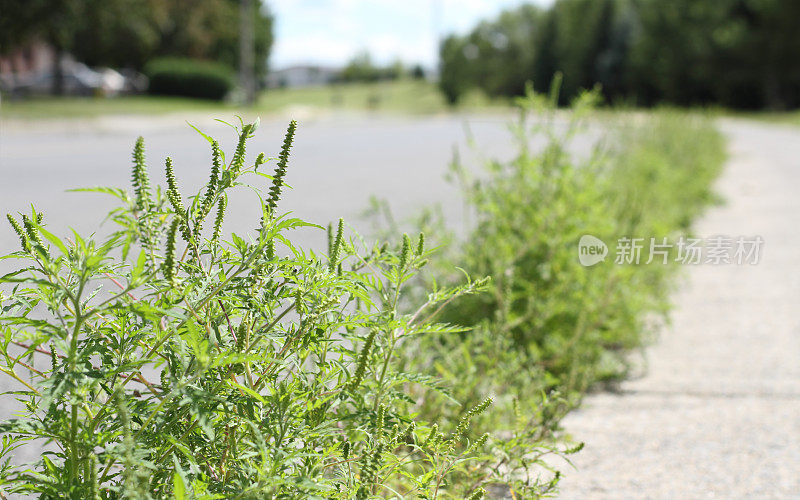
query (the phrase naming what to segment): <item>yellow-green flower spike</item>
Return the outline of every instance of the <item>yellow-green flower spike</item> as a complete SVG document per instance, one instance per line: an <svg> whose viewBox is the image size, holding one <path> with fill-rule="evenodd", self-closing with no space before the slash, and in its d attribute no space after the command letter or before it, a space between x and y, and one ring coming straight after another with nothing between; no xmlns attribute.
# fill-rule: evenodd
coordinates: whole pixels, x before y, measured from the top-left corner
<svg viewBox="0 0 800 500"><path fill-rule="evenodd" d="M218 202L217 207L217 211L214 223L214 228L212 237L212 241L218 241L220 234L225 212L227 202L225 197L221 197Z"/></svg>
<svg viewBox="0 0 800 500"><path fill-rule="evenodd" d="M242 130L240 134L236 149L230 165L230 171L232 178L231 180L235 179L240 172L244 164L246 151L246 142L254 128L252 124L248 124L243 126Z"/></svg>
<svg viewBox="0 0 800 500"><path fill-rule="evenodd" d="M11 215L7 213L7 218L13 229L20 239L22 248L26 252L30 251L30 244L28 238L25 231L17 220Z"/></svg>
<svg viewBox="0 0 800 500"><path fill-rule="evenodd" d="M176 217L172 222L168 231L167 237L165 257L162 266L164 277L170 282L174 281L175 274L174 270L175 264L175 243L176 233L179 223L179 221Z"/></svg>
<svg viewBox="0 0 800 500"><path fill-rule="evenodd" d="M375 336L378 330L372 329L366 340L359 357L357 367L353 377L348 385L348 389L352 392L356 391L362 382L366 369L366 365L370 355Z"/></svg>
<svg viewBox="0 0 800 500"><path fill-rule="evenodd" d="M271 213L274 213L279 200L283 183L283 179L286 173L290 151L292 146L297 125L296 121L292 120L288 126L275 171L274 171L272 184L269 190L268 198L266 203Z"/></svg>
<svg viewBox="0 0 800 500"><path fill-rule="evenodd" d="M341 250L343 235L343 225L344 227L343 219L340 218L338 224L337 232L332 247L330 251L329 260L329 270L333 271L337 268L339 256Z"/></svg>
<svg viewBox="0 0 800 500"><path fill-rule="evenodd" d="M145 153L144 140L142 137L138 137L134 147L133 155L133 166L131 180L134 189L135 199L135 205L138 210L146 210L148 206L153 206L153 202L151 196L151 189L145 159Z"/></svg>

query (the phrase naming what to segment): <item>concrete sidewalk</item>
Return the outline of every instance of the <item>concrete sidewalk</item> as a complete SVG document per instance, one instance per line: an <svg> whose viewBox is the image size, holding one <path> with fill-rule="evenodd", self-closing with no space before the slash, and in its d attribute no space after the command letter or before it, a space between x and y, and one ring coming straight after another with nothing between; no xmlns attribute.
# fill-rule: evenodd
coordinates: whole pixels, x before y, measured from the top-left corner
<svg viewBox="0 0 800 500"><path fill-rule="evenodd" d="M729 140L730 161L716 187L727 203L712 209L694 228L698 237L725 236L761 236L764 240L759 265L699 265L686 270L686 279L676 296L671 326L664 331L655 346L647 350L648 365L646 377L624 383L620 394L598 394L587 397L582 408L565 419L564 428L578 441L586 441L586 448L572 459L578 470L566 470L559 498L669 498L800 498L800 130L727 119L720 124Z"/></svg>

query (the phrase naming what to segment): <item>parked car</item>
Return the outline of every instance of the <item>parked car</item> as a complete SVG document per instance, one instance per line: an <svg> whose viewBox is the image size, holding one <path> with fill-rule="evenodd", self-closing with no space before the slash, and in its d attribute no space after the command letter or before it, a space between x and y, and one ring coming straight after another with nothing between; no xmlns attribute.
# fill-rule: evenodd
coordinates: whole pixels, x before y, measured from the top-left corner
<svg viewBox="0 0 800 500"><path fill-rule="evenodd" d="M75 62L64 63L63 89L64 95L90 96L113 96L121 93L136 92L142 89L141 75L135 74L128 77L111 68L92 69L82 63ZM15 96L44 95L52 93L54 86L54 71L48 71L34 76L26 80L16 82L10 90L11 94Z"/></svg>

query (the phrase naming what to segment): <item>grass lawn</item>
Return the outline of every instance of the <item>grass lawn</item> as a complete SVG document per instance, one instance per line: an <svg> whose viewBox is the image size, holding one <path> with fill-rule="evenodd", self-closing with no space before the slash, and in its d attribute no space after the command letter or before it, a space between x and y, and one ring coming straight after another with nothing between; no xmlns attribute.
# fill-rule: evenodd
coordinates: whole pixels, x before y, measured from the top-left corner
<svg viewBox="0 0 800 500"><path fill-rule="evenodd" d="M745 119L769 123L787 125L800 126L800 110L783 111L765 110L737 110L711 106L706 108L695 108L694 111L705 113L718 118L730 118Z"/></svg>
<svg viewBox="0 0 800 500"><path fill-rule="evenodd" d="M182 98L141 95L113 98L43 97L24 100L3 100L0 104L0 116L7 118L38 120L50 118L80 118L119 114L160 114L193 111L213 111L259 113L279 112L284 109L294 107L305 107L324 110L370 110L421 114L442 112L450 109L434 84L426 81L405 81L346 84L315 87L276 89L264 91L253 108L244 108L237 104ZM458 109L469 110L506 107L504 101L492 101L477 92L465 96Z"/></svg>
<svg viewBox="0 0 800 500"><path fill-rule="evenodd" d="M488 98L478 90L466 94L457 108L450 108L434 83L426 81L402 80L390 82L342 84L315 87L272 89L262 92L255 106L247 108L237 104L185 98L142 95L112 98L70 97L40 97L23 100L3 99L0 103L0 118L28 120L41 120L51 118L88 118L106 115L124 115L128 114L151 115L172 113L205 112L228 114L240 113L246 115L275 113L298 107L313 110L336 111L376 111L394 113L428 114L452 111L508 110L510 104L508 100ZM736 116L745 118L800 126L800 112L741 112L711 109L704 111L723 116Z"/></svg>
<svg viewBox="0 0 800 500"><path fill-rule="evenodd" d="M434 83L426 81L403 80L395 82L361 83L333 85L329 86L292 89L280 89L264 92L257 106L270 111L293 105L305 105L326 109L375 110L420 113L428 113L445 111L449 109L444 99ZM505 104L501 101L492 101L477 92L465 96L459 107L465 109L473 109L491 107L500 107Z"/></svg>
<svg viewBox="0 0 800 500"><path fill-rule="evenodd" d="M38 120L52 118L81 118L119 114L157 114L175 112L227 109L236 109L231 105L209 101L168 97L144 96L127 96L115 98L70 97L39 97L22 100L4 100L0 105L0 117L7 118Z"/></svg>
<svg viewBox="0 0 800 500"><path fill-rule="evenodd" d="M785 111L781 112L769 111L764 112L755 112L743 113L742 116L749 118L756 119L781 124L800 126L800 111Z"/></svg>

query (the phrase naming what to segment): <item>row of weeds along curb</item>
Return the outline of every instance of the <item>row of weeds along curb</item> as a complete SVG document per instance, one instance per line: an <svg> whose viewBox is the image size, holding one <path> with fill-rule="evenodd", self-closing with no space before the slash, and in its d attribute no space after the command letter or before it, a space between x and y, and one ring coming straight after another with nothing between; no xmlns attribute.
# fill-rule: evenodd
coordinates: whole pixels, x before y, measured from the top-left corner
<svg viewBox="0 0 800 500"><path fill-rule="evenodd" d="M642 120L629 115L607 116L600 122L594 112L599 93L587 92L578 97L569 110L558 110L558 81L548 97L530 92L517 101L521 115L511 128L516 144L515 156L509 161L488 160L484 172L476 176L455 158L452 175L464 194L471 225L465 237L456 237L427 209L414 224L437 238L428 238L442 247L436 260L421 277L416 291L460 282L465 274L490 277L485 293L456 297L446 303L439 314L442 321L468 329L457 335L420 337L406 346L402 365L437 378L451 388L449 396L416 395L421 415L430 420L452 420L489 395L494 398L493 408L472 420L472 429L495 436L484 460L475 462L498 484L497 495L535 496L552 492L561 473L550 468L549 454L565 456L580 450L582 443L568 444L559 421L578 404L587 390L601 383L615 383L628 373L631 350L643 346L667 319L670 291L675 287L677 246L672 247L665 265L661 257L648 264L646 247L638 264L615 265L614 244L622 237L675 241L689 234L691 223L715 198L711 189L725 158L723 138L707 118L673 110L654 110ZM607 243L611 253L604 262L585 268L578 260L578 243L583 235L591 235ZM586 155L574 155L575 141L589 136L596 147ZM390 216L383 230L397 230ZM447 405L447 397L452 397L461 405ZM459 480L471 481L469 472Z"/></svg>
<svg viewBox="0 0 800 500"><path fill-rule="evenodd" d="M314 225L280 212L280 199L297 125L291 122L278 157L247 159L246 148L259 123L233 125L239 140L229 158L207 134L211 167L207 185L189 197L182 193L170 158L165 158L166 187L152 183L142 138L133 149L132 189L87 188L116 198L120 205L109 214L118 229L106 238L55 235L40 212L8 217L22 248L6 257L20 264L2 278L1 369L18 387L2 397L22 402L19 417L0 423L0 492L47 498L292 498L361 499L372 498L479 499L489 491L529 499L554 493L561 474L547 469L545 456L579 451L558 438L560 420L592 382L619 375L624 350L640 344L643 315L663 307L671 266L580 268L575 257L575 236L589 229L601 238L622 231L682 231L703 206L719 162L720 139L707 124L674 115L620 134L631 134L603 153L576 164L566 148L597 96L589 92L577 102L565 134L553 123L555 99L530 94L520 102L519 155L507 164L493 163L489 176L473 181L457 168L477 223L459 251L432 252L424 234L396 236L371 244L342 222L328 228L328 249L323 254L292 243L292 229ZM258 229L246 236L223 232L228 198L241 189L255 190L260 200ZM16 463L15 449L46 445L48 450L33 464ZM549 139L541 153L528 148L531 127ZM429 234L427 240L446 240L443 230Z"/></svg>

